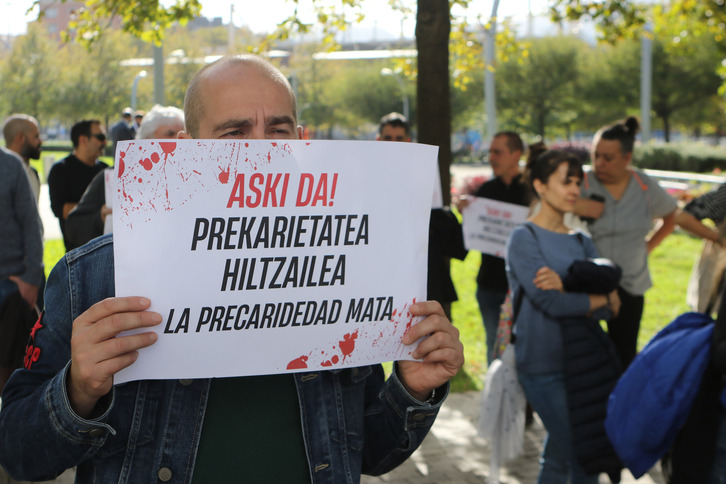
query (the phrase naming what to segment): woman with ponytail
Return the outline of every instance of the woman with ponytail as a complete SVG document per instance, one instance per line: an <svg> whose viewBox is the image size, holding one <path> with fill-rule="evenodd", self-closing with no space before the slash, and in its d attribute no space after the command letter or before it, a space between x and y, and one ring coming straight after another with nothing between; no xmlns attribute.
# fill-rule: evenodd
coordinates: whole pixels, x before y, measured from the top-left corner
<svg viewBox="0 0 726 484"><path fill-rule="evenodd" d="M644 304L644 294L652 285L648 267L648 255L675 228L676 203L658 183L643 172L631 166L635 138L640 123L634 116L602 128L595 135L592 145L592 170L584 176L580 198L574 212L588 222L588 229L601 257L611 259L622 268L623 274L618 291L622 304L619 315L607 321L608 333L614 344L624 369L628 366L636 354L638 333Z"/></svg>

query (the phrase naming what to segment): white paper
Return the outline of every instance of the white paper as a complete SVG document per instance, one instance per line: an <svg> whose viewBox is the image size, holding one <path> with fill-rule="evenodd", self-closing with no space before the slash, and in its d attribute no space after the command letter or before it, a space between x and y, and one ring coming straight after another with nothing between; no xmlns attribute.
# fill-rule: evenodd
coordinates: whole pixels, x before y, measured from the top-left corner
<svg viewBox="0 0 726 484"><path fill-rule="evenodd" d="M136 363L115 376L115 383L139 379L194 378L250 375L351 367L391 360L409 359L415 345L403 346L400 341L407 328L417 321L406 311L412 302L426 299L428 224L438 148L419 144L342 141L218 141L196 140L158 141L145 140L118 143L124 155L117 161L117 198L113 205L116 296L144 295L152 300L152 310L163 314L157 343L141 351Z"/></svg>
<svg viewBox="0 0 726 484"><path fill-rule="evenodd" d="M463 210L462 214L463 220L462 226L465 247L469 250L475 250L498 257L506 258L506 245L512 231L526 221L529 211L529 207L478 197L471 197L471 202Z"/></svg>

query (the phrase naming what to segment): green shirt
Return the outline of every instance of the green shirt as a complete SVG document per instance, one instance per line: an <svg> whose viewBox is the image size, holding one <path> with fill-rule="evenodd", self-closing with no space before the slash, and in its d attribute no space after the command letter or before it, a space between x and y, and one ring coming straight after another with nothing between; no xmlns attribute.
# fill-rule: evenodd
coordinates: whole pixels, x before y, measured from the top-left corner
<svg viewBox="0 0 726 484"><path fill-rule="evenodd" d="M232 378L217 378L212 381L192 482L199 484L223 482L266 483L274 482L297 483L310 483L310 472L303 439L298 396L293 375L287 374Z"/></svg>

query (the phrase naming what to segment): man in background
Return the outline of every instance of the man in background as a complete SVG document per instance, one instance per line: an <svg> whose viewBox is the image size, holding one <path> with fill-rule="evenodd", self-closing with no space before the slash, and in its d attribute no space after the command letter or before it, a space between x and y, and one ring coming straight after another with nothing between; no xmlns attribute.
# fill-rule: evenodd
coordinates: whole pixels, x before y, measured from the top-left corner
<svg viewBox="0 0 726 484"><path fill-rule="evenodd" d="M27 316L36 305L38 298L38 293L44 278L42 228L36 202L22 161L14 154L4 148L0 148L0 242L0 315L0 392L14 369L22 365L23 350L32 324L32 314Z"/></svg>
<svg viewBox="0 0 726 484"><path fill-rule="evenodd" d="M429 225L427 299L439 302L444 309L446 315L451 321L451 303L458 299L454 285L450 275L450 258L456 258L462 261L468 253L464 246L461 226L456 216L448 208L432 208ZM376 140L383 141L411 142L409 123L405 116L394 112L382 117L379 123L379 128Z"/></svg>
<svg viewBox="0 0 726 484"><path fill-rule="evenodd" d="M134 139L134 131L132 128L132 110L129 108L125 108L122 113L122 119L113 125L110 131L113 144L113 155L116 156L116 146L119 141L130 140Z"/></svg>
<svg viewBox="0 0 726 484"><path fill-rule="evenodd" d="M14 153L18 155L23 163L37 204L40 194L40 179L37 170L30 165L30 160L37 160L40 158L42 143L40 135L38 121L33 117L26 114L14 114L7 118L3 127L3 133L7 148Z"/></svg>
<svg viewBox="0 0 726 484"><path fill-rule="evenodd" d="M519 163L524 151L524 145L519 135L512 131L503 131L494 135L489 150L489 162L492 170L493 178L484 183L475 191L474 196L504 202L527 206L531 203L532 196L519 170ZM492 361L493 353L499 321L501 305L504 301L509 287L503 258L488 254L482 254L482 260L477 279L477 290L476 295L485 327L488 364ZM468 205L468 201L464 196L459 202L457 208L461 211Z"/></svg>
<svg viewBox="0 0 726 484"><path fill-rule="evenodd" d="M106 143L106 137L99 120L84 120L75 124L71 129L71 138L73 145L73 151L65 158L55 163L51 169L48 178L49 191L52 211L58 219L67 251L70 245L67 238L65 223L69 214L81 198L87 187L95 175L109 166L97 159L103 154Z"/></svg>

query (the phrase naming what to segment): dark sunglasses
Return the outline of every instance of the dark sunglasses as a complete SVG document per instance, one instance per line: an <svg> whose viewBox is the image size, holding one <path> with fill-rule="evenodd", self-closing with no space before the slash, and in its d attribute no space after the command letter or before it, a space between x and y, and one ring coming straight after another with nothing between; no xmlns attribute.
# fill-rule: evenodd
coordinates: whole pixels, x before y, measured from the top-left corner
<svg viewBox="0 0 726 484"><path fill-rule="evenodd" d="M94 137L101 142L105 142L106 140L106 135L102 133L96 133L89 135L92 137Z"/></svg>

